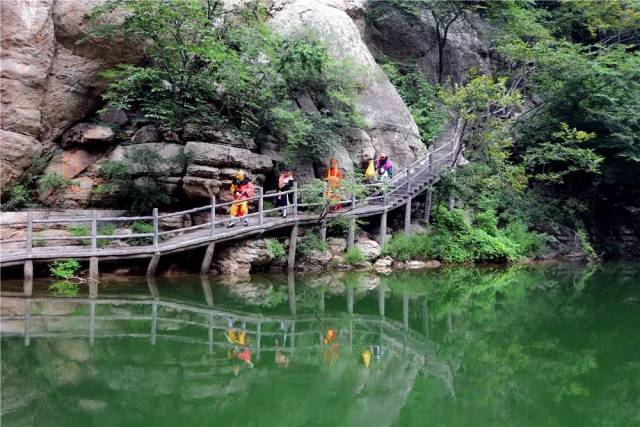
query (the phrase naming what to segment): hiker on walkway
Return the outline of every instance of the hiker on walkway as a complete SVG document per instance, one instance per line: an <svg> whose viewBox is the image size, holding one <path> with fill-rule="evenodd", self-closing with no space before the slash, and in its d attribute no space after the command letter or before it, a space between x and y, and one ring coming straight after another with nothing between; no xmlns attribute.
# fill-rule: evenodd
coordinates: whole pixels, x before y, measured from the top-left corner
<svg viewBox="0 0 640 427"><path fill-rule="evenodd" d="M330 166L328 170L326 179L327 183L327 189L325 195L331 203L337 204L340 200L340 194L339 190L341 186L343 176L344 176L342 172L338 166L338 161L333 157L330 161ZM337 205L334 209L339 210L341 206Z"/></svg>
<svg viewBox="0 0 640 427"><path fill-rule="evenodd" d="M375 168L377 172L378 178L379 180L386 179L391 179L393 176L393 162L388 158L387 154L383 152L375 162Z"/></svg>
<svg viewBox="0 0 640 427"><path fill-rule="evenodd" d="M278 181L278 192L283 192L288 191L293 189L294 183L294 178L292 172L288 169L284 169L280 174ZM281 214L283 218L287 218L288 211L287 206L293 203L293 193L291 192L284 195L279 195L276 199L276 207L284 207Z"/></svg>
<svg viewBox="0 0 640 427"><path fill-rule="evenodd" d="M248 213L248 199L254 196L255 189L253 184L242 170L238 170L231 184L230 192L233 198L234 202L231 207L229 212L232 219L228 227L230 228L235 226L236 218L244 217L243 224L248 227L248 220L246 216Z"/></svg>

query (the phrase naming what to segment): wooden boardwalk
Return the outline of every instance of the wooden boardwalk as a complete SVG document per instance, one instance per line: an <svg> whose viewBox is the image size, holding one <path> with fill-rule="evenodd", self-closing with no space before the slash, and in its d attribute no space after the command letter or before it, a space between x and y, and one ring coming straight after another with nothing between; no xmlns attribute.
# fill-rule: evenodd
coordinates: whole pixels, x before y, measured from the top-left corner
<svg viewBox="0 0 640 427"><path fill-rule="evenodd" d="M351 225L348 236L348 247L353 246L356 220L360 218L380 215L379 241L383 244L386 234L387 214L390 210L405 207L405 231L410 231L411 211L411 200L424 192L426 205L425 218L427 223L431 204L431 187L438 179L442 170L452 163L456 147L453 140L429 152L409 167L396 173L391 181L368 185L369 195L358 199L354 197L340 202L342 210L327 214L313 213L324 207L324 203L300 203L300 191L297 187L287 192L264 194L261 188L258 195L250 199L250 203L257 205L255 212L248 214L249 226L238 224L233 228L227 228L230 219L225 215L222 219L219 212L229 207L233 202L217 204L215 198L207 205L193 209L160 215L155 208L151 216L99 218L94 210L90 218L45 219L35 220L31 211L27 212L27 220L22 222L0 223L0 227L7 226L24 227L27 237L20 239L0 239L0 267L24 264L25 280L31 280L33 273L33 262L45 262L58 259L77 258L90 260L90 277L97 280L98 274L98 260L113 260L135 258L151 258L147 273L152 276L162 255L204 247L208 247L202 262L201 272L205 273L211 264L215 243L246 238L279 229L291 228L288 265L292 270L295 262L295 249L299 226L319 225L322 239L326 237L326 223L334 217L343 216L349 218ZM135 221L145 221L153 223L153 232L121 235L98 235L99 223L131 223ZM34 228L53 227L62 225L89 225L91 235L84 237L34 237ZM207 213L208 223L162 231L159 226L160 221L173 217L177 218L196 213ZM293 202L288 208L289 214L287 218L280 217L283 208L265 209L265 202L275 201L276 196L292 193ZM64 245L40 246L51 240L81 241L79 245ZM115 245L119 240L140 239L146 244L134 246ZM24 248L5 249L8 244L23 244Z"/></svg>

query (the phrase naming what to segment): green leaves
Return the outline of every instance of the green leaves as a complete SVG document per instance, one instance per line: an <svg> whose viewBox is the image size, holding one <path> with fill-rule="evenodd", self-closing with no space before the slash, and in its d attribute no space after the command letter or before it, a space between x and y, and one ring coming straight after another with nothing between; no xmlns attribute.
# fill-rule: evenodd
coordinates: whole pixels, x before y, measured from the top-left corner
<svg viewBox="0 0 640 427"><path fill-rule="evenodd" d="M102 74L111 81L103 97L110 107L136 112L156 122L173 127L193 124L231 128L250 133L259 143L274 135L292 152L312 146L311 156L324 156L334 142L340 140L348 127L362 127L363 123L355 107L355 97L360 84L353 70L345 63L331 59L325 45L313 34L301 34L285 39L274 33L266 23L266 11L260 3L248 2L227 10L221 2L202 0L157 1L153 0L112 0L97 9L92 18L94 37L127 37L145 45L146 60L143 66L120 65ZM301 95L307 96L318 112L303 110L294 105L294 100ZM123 10L126 18L121 25L107 19L116 10Z"/></svg>

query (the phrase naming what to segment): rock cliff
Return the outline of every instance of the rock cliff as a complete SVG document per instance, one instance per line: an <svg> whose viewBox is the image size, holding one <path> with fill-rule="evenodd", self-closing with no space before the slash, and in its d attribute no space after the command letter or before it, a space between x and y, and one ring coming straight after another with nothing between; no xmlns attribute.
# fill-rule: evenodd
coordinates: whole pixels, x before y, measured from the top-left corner
<svg viewBox="0 0 640 427"><path fill-rule="evenodd" d="M168 191L180 199L196 201L207 199L227 186L235 168L245 168L262 179L281 158L276 144L258 149L253 141L214 129L203 133L188 129L163 129L130 117L122 110L96 114L101 105L100 94L105 84L99 73L121 62L135 63L143 57L138 47L121 40L106 42L88 37L88 19L90 11L105 0L2 0L2 27L1 88L2 104L1 127L0 185L4 198L36 158L50 157L45 173L58 173L74 182L61 198L63 207L76 207L100 204L94 191L100 182L97 174L101 160L121 158L131 146L149 146L164 156L168 152L194 151L193 163L186 169L166 179ZM350 171L380 151L387 151L401 167L426 152L417 128L408 108L377 64L365 41L373 39L365 23L365 2L353 0L279 0L270 3L270 26L283 35L313 30L322 38L336 57L348 59L363 72L362 89L359 94L358 108L371 126L367 130L353 129L334 153L345 170ZM301 156L292 164L300 181L309 180L323 170ZM422 62L428 63L433 57L426 55ZM386 31L376 30L390 37L388 25ZM115 14L110 18L117 20L124 18Z"/></svg>

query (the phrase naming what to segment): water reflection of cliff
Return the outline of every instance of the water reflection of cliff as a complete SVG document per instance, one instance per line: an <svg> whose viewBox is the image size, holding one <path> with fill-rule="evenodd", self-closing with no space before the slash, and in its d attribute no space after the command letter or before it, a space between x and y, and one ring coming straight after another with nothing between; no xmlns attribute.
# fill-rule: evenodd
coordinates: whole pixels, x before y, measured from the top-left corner
<svg viewBox="0 0 640 427"><path fill-rule="evenodd" d="M154 282L148 281L148 294L101 296L97 298L2 297L3 375L2 412L4 420L31 424L39 414L47 413L53 397L61 394L74 409L68 413L70 425L83 414L103 411L109 405L109 424L135 423L135 419L119 419L133 407L141 414L150 409L170 419L175 416L169 409L178 407L194 416L205 399L210 413L223 417L239 405L255 405L257 396L265 395L262 400L276 399L273 406L261 409L271 421L283 416L296 420L292 424L318 423L331 422L337 415L348 424L388 425L393 423L419 374L429 375L441 386L443 397L455 395L450 367L436 358L435 344L428 339L427 300L410 301L409 292L401 296L401 313L387 313L388 300L397 300L375 276L351 275L338 280L334 277L307 281L297 287L293 276L288 276L287 285L273 289L260 283L235 285L226 290L239 298L265 302L276 307L288 299L288 313L276 310L268 314L216 304L214 290L206 278L201 279L202 293L199 301L186 300L162 294ZM232 345L223 337L230 324L247 332L256 368L235 373L227 354ZM315 402L314 407L331 407L331 413L307 413L300 407L283 407L278 397L292 400L292 389ZM322 340L328 327L338 331L339 356L329 361ZM376 347L383 355L368 369L361 367L360 354L363 348ZM276 366L273 360L276 349L286 354L291 362L286 371ZM423 320L415 331L410 324L411 311L416 311ZM369 300L363 313L358 312L358 300L365 297L378 299L376 304ZM334 307L336 301L344 302L342 308ZM284 372L289 376L289 381L281 381ZM19 363L22 358L30 358L29 363ZM82 393L91 384L92 392Z"/></svg>

